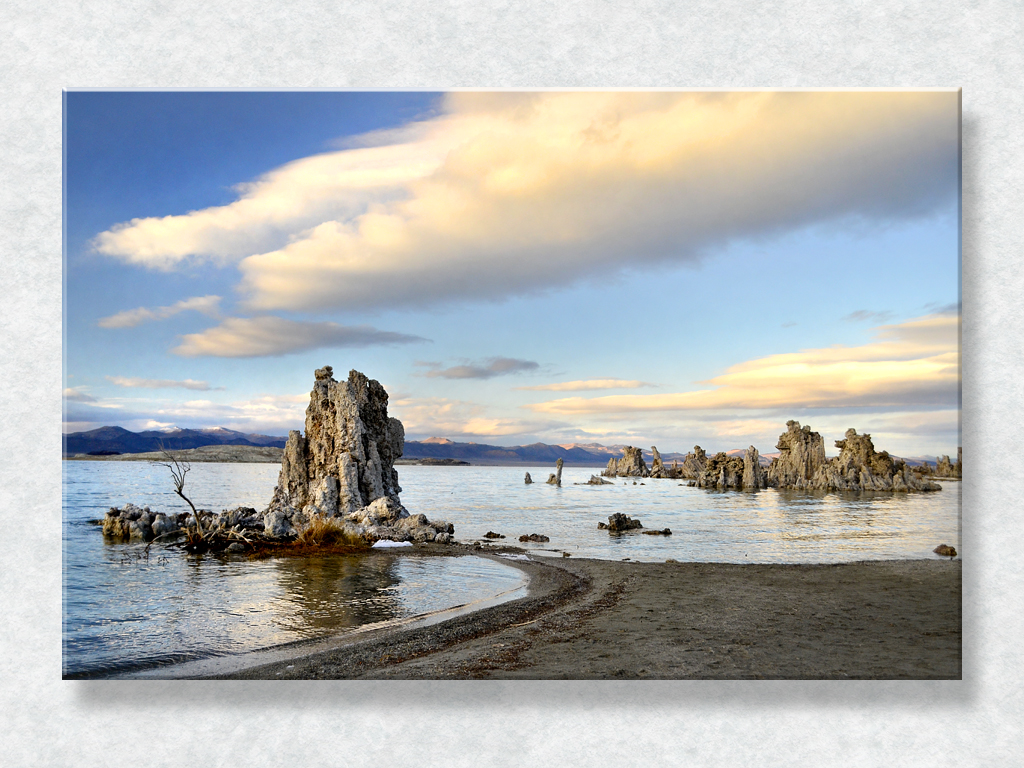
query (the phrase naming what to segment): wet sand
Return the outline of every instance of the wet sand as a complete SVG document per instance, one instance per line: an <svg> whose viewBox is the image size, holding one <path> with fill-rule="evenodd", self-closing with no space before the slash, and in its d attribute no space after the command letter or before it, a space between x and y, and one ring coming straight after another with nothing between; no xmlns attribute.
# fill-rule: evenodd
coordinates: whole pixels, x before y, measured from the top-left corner
<svg viewBox="0 0 1024 768"><path fill-rule="evenodd" d="M961 562L944 560L866 562L836 565L778 565L616 562L592 560L534 558L531 562L501 561L524 569L531 577L528 597L427 627L385 633L309 653L297 648L293 658L217 677L244 679L961 679Z"/></svg>

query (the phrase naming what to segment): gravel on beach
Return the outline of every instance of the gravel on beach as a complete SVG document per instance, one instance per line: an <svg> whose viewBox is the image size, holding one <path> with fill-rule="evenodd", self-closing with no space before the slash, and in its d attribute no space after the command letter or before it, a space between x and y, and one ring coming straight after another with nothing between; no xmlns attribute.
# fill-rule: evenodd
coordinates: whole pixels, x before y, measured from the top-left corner
<svg viewBox="0 0 1024 768"><path fill-rule="evenodd" d="M430 626L397 630L344 641L312 653L299 647L289 660L237 670L216 677L244 679L961 679L961 561L944 559L817 565L622 562L538 557L528 561L500 560L525 570L530 576L529 596Z"/></svg>

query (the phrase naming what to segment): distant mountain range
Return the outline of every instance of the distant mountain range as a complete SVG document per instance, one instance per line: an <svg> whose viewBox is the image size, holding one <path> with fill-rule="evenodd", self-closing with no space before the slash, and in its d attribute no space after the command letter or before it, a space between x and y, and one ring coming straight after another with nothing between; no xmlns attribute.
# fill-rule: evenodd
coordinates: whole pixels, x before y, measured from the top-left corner
<svg viewBox="0 0 1024 768"><path fill-rule="evenodd" d="M552 445L541 443L511 447L472 443L459 443L443 438L432 437L423 441L406 441L403 458L452 458L466 461L476 465L553 465L560 457L565 465L586 466L605 466L610 458L622 457L622 445L606 446L597 443ZM685 454L677 453L662 453L663 461L670 463L674 459L682 460ZM645 458L650 462L652 454L645 452Z"/></svg>
<svg viewBox="0 0 1024 768"><path fill-rule="evenodd" d="M153 430L136 433L119 427L102 427L94 430L63 435L63 451L65 455L105 453L142 453L162 450L181 450L213 445L265 446L284 448L287 438L282 437L240 432L223 428Z"/></svg>
<svg viewBox="0 0 1024 768"><path fill-rule="evenodd" d="M162 450L183 450L213 445L264 446L283 448L287 437L240 432L224 428L154 430L137 433L118 427L102 427L94 430L64 435L64 455L89 454L104 455L151 452ZM548 445L543 443L510 447L473 443L459 443L444 438L433 437L420 441L406 441L403 459L455 459L478 465L553 465L560 457L566 465L599 467L607 464L609 458L621 458L623 445L605 446L597 443ZM685 458L685 453L661 452L662 459L667 464ZM926 463L934 465L935 461L918 457L905 459L911 466ZM767 466L778 453L761 454L761 463ZM726 451L731 455L743 455L743 448ZM653 455L645 449L644 457L649 466Z"/></svg>

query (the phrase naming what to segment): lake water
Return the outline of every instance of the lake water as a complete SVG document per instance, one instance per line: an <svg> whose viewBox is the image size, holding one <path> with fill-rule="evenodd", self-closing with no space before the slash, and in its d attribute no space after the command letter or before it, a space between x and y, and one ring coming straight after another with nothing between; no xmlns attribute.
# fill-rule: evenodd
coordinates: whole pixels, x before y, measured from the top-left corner
<svg viewBox="0 0 1024 768"><path fill-rule="evenodd" d="M160 511L185 511L188 507L173 493L167 468L146 462L64 462L64 675L101 674L216 655L240 653L291 641L311 639L404 620L454 606L522 595L523 579L520 571L480 557L419 557L385 552L318 558L272 558L254 562L244 557L190 556L153 547L145 559L143 545L107 543L93 520L128 501ZM930 558L937 543L960 546L960 482L943 482L943 491L925 494L839 494L780 492L720 492L691 488L674 480L618 480L611 486L580 486L598 469L566 467L561 488L543 484L550 467L401 467L402 503L412 512L454 523L456 540L477 541L490 530L538 555L645 561L829 563L863 560ZM199 507L217 510L242 505L263 509L269 500L280 468L272 464L193 464L185 490ZM610 534L596 526L617 511L640 519L646 529L671 529L673 535ZM529 532L547 535L549 543L520 545L518 537ZM527 470L536 479L532 486L522 482Z"/></svg>

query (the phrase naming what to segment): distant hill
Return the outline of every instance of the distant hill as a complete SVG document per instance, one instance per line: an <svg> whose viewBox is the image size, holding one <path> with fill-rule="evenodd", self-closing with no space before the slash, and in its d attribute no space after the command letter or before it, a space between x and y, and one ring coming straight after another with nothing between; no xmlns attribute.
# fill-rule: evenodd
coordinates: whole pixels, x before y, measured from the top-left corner
<svg viewBox="0 0 1024 768"><path fill-rule="evenodd" d="M219 427L199 430L177 428L165 431L153 430L136 433L119 427L103 427L93 430L63 435L63 454L68 456L101 452L125 453L142 453L163 450L183 450L215 445L257 446L283 448L286 442L285 437L240 432Z"/></svg>
<svg viewBox="0 0 1024 768"><path fill-rule="evenodd" d="M460 443L441 438L434 437L421 441L406 441L403 458L410 459L432 458L439 459L455 459L467 461L474 465L553 465L560 457L566 465L599 467L607 464L609 458L622 456L622 446L605 446L598 444L586 444L550 445L542 443L511 447L472 443ZM670 462L676 458L681 460L685 454L675 453L662 453L663 461ZM652 454L645 452L645 457L650 464Z"/></svg>
<svg viewBox="0 0 1024 768"><path fill-rule="evenodd" d="M103 455L148 453L164 449L177 451L214 446L240 446L284 448L286 437L240 432L224 428L155 430L136 433L119 427L102 427L94 430L64 435L64 456L73 456L82 454ZM553 465L560 457L566 465L604 467L610 458L622 457L622 445L605 446L597 443L550 445L542 443L511 447L472 443L458 443L445 438L432 437L421 441L406 441L402 459L414 461L423 459L464 461L474 465L519 465L544 466ZM665 464L684 459L685 452L661 452ZM923 457L905 459L910 466L936 463ZM761 455L761 465L767 465L778 453ZM652 454L646 449L642 453L649 467L652 462ZM732 455L743 455L742 448L726 452ZM274 460L268 456L252 460Z"/></svg>

